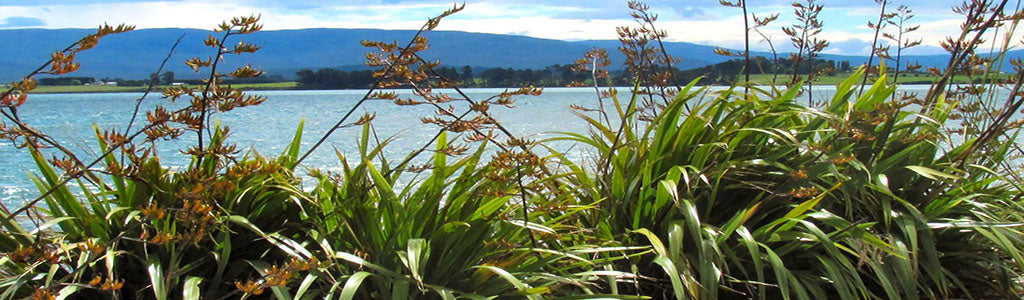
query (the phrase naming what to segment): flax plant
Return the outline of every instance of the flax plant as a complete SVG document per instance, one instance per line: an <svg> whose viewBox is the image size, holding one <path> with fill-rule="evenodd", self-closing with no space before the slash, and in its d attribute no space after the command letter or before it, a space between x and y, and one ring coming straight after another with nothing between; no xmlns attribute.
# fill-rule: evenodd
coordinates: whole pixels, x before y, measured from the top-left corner
<svg viewBox="0 0 1024 300"><path fill-rule="evenodd" d="M584 211L587 227L598 228L597 234L629 245L650 244L654 256L638 256L619 262L617 269L637 269L638 281L609 288L622 292L681 299L750 298L816 299L1001 297L1011 298L1018 294L1020 232L1016 230L1020 207L1012 195L1020 190L1003 175L994 172L1013 143L996 143L992 158L969 170L957 167L958 156L970 150L970 144L957 145L952 151L940 147L944 124L957 105L941 101L927 116L909 111L913 98L892 98L897 86L888 84L885 72L864 94L857 95L856 85L867 75L861 70L836 87L836 94L817 110L794 102L802 87L798 84L774 96L763 98L738 92L736 87L712 94L690 83L645 126L635 126L632 103L617 114L627 126L618 129L581 114L594 129L589 134L567 133L563 139L587 145L610 162L593 178L584 172L572 176L581 191L602 209ZM638 84L630 98L644 96ZM685 103L702 103L683 113ZM619 93L609 93L616 104Z"/></svg>
<svg viewBox="0 0 1024 300"><path fill-rule="evenodd" d="M213 55L185 61L207 79L201 88L171 87L163 92L168 101L186 102L177 110L154 106L138 129L95 129L100 154L91 164L72 157L46 159L35 147L51 140L16 116L33 84L31 77L49 66L54 73L77 69L73 56L104 34L127 30L107 26L59 54L0 98L5 119L0 136L26 145L37 166L39 198L12 212L4 208L0 246L0 299L266 299L590 299L1010 299L1024 296L1024 222L1020 180L1010 167L1021 123L1013 114L1024 106L1024 61L1012 61L1016 74L1009 80L953 89L945 76L932 87L936 95L894 97L898 87L881 67L873 84L858 92L869 73L864 67L836 86L835 94L821 103L797 103L805 85L795 71L789 87L767 90L746 83L720 90L675 82L673 63L661 41L667 37L643 2L627 3L637 25L617 29L634 87L621 92L610 87L608 54L599 48L586 52L573 69L590 73L598 108L571 107L592 129L538 141L512 135L511 126L493 118L493 110L513 107L517 98L543 93L535 87L510 88L489 98L475 99L433 69L442 63L428 60L423 51L430 47L427 35L446 17L463 10L460 4L430 20L405 43L364 41L377 82L356 105L379 99L403 106L426 105L437 112L420 120L438 132L400 160L383 155L394 140L376 133L372 112L352 120L354 107L309 148L302 151L302 123L283 152L273 158L242 151L230 143L230 129L216 124L216 114L265 101L222 84L226 79L260 76L263 72L249 65L224 73L220 64L261 47L237 39L262 28L258 16L238 17L222 24L204 41ZM973 55L983 31L1005 27L1004 54L1021 13L1004 13L1004 4L976 0L957 9L969 17L962 36L979 38L946 41L954 54L946 73L976 75L999 58ZM793 57L796 70L828 44L818 39L820 6L811 1L794 5L802 23L785 30L800 50ZM357 154L348 157L335 150L340 171L326 171L300 164L340 129L358 129ZM195 145L182 150L192 161L182 169L165 168L155 153L160 141L194 134ZM595 161L572 161L549 145L553 141L570 141L594 154ZM977 129L954 140L948 122L962 116L977 118ZM970 102L998 88L1007 91L1002 107L977 108ZM903 10L897 9L897 55L906 46ZM747 35L775 19L774 14L745 27Z"/></svg>
<svg viewBox="0 0 1024 300"><path fill-rule="evenodd" d="M42 196L13 212L4 211L3 251L8 254L2 264L2 298L146 298L153 299L215 297L236 294L244 296L268 288L279 294L291 278L282 275L314 270L316 257L294 250L286 224L300 222L304 197L295 186L297 180L284 164L297 160L298 139L278 161L254 156L247 156L237 163L235 147L225 142L229 129L216 126L204 133L211 111L227 111L237 107L259 104L261 97L247 97L239 91L217 84L223 77L256 77L261 73L247 66L226 74L219 73L213 60L190 59L187 63L197 69L208 67L209 81L202 91L170 87L165 93L171 101L185 96L191 100L186 107L172 112L159 106L147 114L147 124L134 131L95 129L101 154L92 164L78 165L72 160L47 160L37 151L30 151L40 172L34 180ZM173 172L162 166L155 154L155 141L176 138L189 129L198 133L201 146L184 151L194 160L183 172ZM205 43L217 49L218 61L229 52L236 54L254 52L259 48L241 41L233 48L227 45L227 37L259 31L258 17L240 17L224 23L218 29L225 33L222 39L209 38ZM100 163L103 169L90 171L107 175L102 184L77 180L78 191L66 186L78 173ZM21 211L37 221L30 231L14 218ZM269 269L280 270L264 276L256 285L240 283ZM268 268L273 264L290 262L289 268ZM78 66L69 59L62 59L59 66Z"/></svg>
<svg viewBox="0 0 1024 300"><path fill-rule="evenodd" d="M473 100L454 83L432 70L441 63L426 61L418 52L428 47L428 40L423 34L436 27L441 18L458 12L463 7L458 6L430 20L404 48L395 43L364 41L363 45L376 51L367 54L367 65L381 68L373 75L379 80L365 98L390 101L400 106L425 105L433 107L437 115L422 118L423 123L439 127L438 133L421 147L396 164L379 155L391 140L375 138L372 115L366 115L350 125L362 127L358 161L338 154L343 170L339 173L313 172L319 183L311 193L323 211L311 215L314 226L307 233L319 246L316 251L330 254L332 277L323 280L329 295L340 295L344 298L444 298L523 297L532 299L581 293L599 296L600 287L593 283L598 277L588 273L596 264L583 256L626 251L618 248L602 249L588 244L576 245L580 229L572 222L584 207L577 206L556 175L552 175L547 158L538 156L533 149L536 143L514 135L491 115L491 107L513 107L515 97L541 94L541 89L526 87L505 91L487 99ZM412 89L412 96L403 95L399 88ZM440 92L434 88L451 88L455 93ZM454 104L467 109L459 114Z"/></svg>

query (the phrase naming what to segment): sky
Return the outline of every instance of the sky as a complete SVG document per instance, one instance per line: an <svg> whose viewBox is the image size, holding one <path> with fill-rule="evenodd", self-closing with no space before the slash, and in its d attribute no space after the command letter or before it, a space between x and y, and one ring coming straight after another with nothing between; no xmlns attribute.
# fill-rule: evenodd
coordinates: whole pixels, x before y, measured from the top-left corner
<svg viewBox="0 0 1024 300"><path fill-rule="evenodd" d="M222 21L235 16L261 15L265 30L313 28L351 28L418 29L425 20L451 7L453 2L432 0L387 0L365 1L339 0L162 0L0 0L0 29L29 28L94 28L102 23L135 25L139 28L190 28L211 29ZM531 0L467 0L465 10L444 20L438 30L449 30L518 35L561 40L617 39L615 27L634 25L624 0L571 0L553 1ZM743 46L743 17L739 9L722 7L717 0L649 0L650 12L659 15L657 26L667 31L669 41L680 41L738 49ZM824 23L822 37L832 42L826 53L850 55L868 55L873 34L866 22L878 20L879 7L874 0L818 0L825 7L820 16ZM961 19L949 9L963 0L893 0L890 9L902 4L909 7L915 16L910 22L921 27L909 37L923 40L923 45L911 50L912 54L942 54L939 42L947 37L958 33ZM795 23L790 0L755 0L748 3L749 12L762 17L778 12L780 18L762 30L780 50L792 49L780 28ZM768 43L756 35L751 38L754 50L768 50Z"/></svg>

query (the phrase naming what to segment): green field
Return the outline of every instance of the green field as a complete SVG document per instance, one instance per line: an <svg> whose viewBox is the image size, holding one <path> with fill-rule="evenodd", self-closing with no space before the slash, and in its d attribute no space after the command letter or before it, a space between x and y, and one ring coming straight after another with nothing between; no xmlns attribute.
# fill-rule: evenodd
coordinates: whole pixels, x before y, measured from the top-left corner
<svg viewBox="0 0 1024 300"><path fill-rule="evenodd" d="M899 83L904 84L930 84L940 77L928 74L901 74L899 78ZM817 77L813 82L815 84L821 84L832 85L837 84L850 77L852 73L837 73L833 75L826 75ZM773 74L751 74L751 81L760 84L768 84L772 82ZM776 80L776 84L786 84L791 77L791 74L779 74ZM965 83L970 80L965 76L957 76L953 79L953 83ZM867 80L872 83L878 77L872 77ZM889 80L892 81L892 74L889 74Z"/></svg>
<svg viewBox="0 0 1024 300"><path fill-rule="evenodd" d="M36 93L116 93L139 92L145 91L146 87L84 85L80 86L40 86L32 92ZM297 88L297 82L292 81L290 82L262 83L254 84L235 84L231 86L245 90L289 90ZM938 78L937 76L922 74L902 74L898 81L903 84L929 84ZM821 85L836 85L853 74L848 73L835 73L837 74L817 77L812 84ZM751 74L751 81L757 84L771 84L773 75L771 74ZM780 85L787 83L791 75L785 74L779 74L775 82ZM961 76L956 76L953 83L964 83L968 81L967 77ZM156 91L160 91L167 86L156 87ZM869 78L869 81L874 81L875 78Z"/></svg>
<svg viewBox="0 0 1024 300"><path fill-rule="evenodd" d="M40 86L32 92L37 93L116 93L139 92L145 91L146 87L114 86L88 85L83 85L79 86ZM297 82L278 82L276 83L240 84L235 84L231 86L245 90L286 90L293 89L297 86ZM167 86L160 86L154 90L160 91Z"/></svg>

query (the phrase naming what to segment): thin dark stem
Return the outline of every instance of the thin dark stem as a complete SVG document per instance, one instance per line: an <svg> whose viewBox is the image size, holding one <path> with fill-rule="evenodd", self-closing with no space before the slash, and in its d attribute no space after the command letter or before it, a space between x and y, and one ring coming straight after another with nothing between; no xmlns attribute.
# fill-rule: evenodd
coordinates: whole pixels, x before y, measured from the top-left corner
<svg viewBox="0 0 1024 300"><path fill-rule="evenodd" d="M598 71L597 66L597 57L593 57L591 70L591 74L593 82L593 86L598 97L599 111L601 115L605 120L606 124L612 125L608 116L604 106L604 102L600 92L600 88L598 83L597 72Z"/></svg>
<svg viewBox="0 0 1024 300"><path fill-rule="evenodd" d="M871 51L867 65L868 71L873 65L873 60L878 50L878 40L879 34L881 30L885 14L886 7L889 1L887 0L881 0L881 6L878 21L875 25L875 29L874 36L872 43ZM859 97L863 92L864 88L867 83L868 78L870 75L870 71L862 78L862 83L858 92L857 96ZM881 70L878 70L879 74L881 73Z"/></svg>
<svg viewBox="0 0 1024 300"><path fill-rule="evenodd" d="M674 69L672 65L672 56L669 55L660 35L658 33L653 21L651 21L648 17L647 22L651 27L651 29L654 34L655 39L658 43L659 49L664 58L665 62L668 72L673 84L676 88L677 92L682 92L682 87L680 83L676 77ZM688 103L684 103L684 108L687 113L691 112L690 111L690 107ZM667 106L668 101L665 97L664 89L661 95ZM648 13L644 12L645 16Z"/></svg>
<svg viewBox="0 0 1024 300"><path fill-rule="evenodd" d="M371 87L357 103L333 126L308 150L297 160L293 166L297 166L302 162L316 150L337 130L342 127L346 120L363 104L369 99L373 92L380 88L383 79L390 75L394 69L394 65L388 65L383 74ZM412 54L409 50L419 36L428 29L426 24L419 29L409 41L404 48L401 48L399 57Z"/></svg>
<svg viewBox="0 0 1024 300"><path fill-rule="evenodd" d="M402 169L414 158L423 152L432 144L438 140L443 132L448 129L442 128L434 136L431 140L426 143L419 149L415 151L408 156L397 166L393 169L385 173L385 177L390 176L394 171ZM451 117L455 117L455 121L460 121L473 111L472 108L457 116L452 112L450 110L446 109L435 103L430 103L439 111ZM504 151L509 151L506 147L489 136L485 134L478 129L474 128L475 133L486 136L488 140L492 142ZM414 86L418 91L422 91L422 90L414 85ZM468 98L465 99L473 103Z"/></svg>
<svg viewBox="0 0 1024 300"><path fill-rule="evenodd" d="M324 143L328 137L334 133L337 129L341 128L344 123L355 111L359 107L366 101L370 98L369 97L379 86L380 81L378 80L356 104L333 126L305 153L299 159L295 164L296 165L300 164L303 161L314 151ZM389 67L385 73L390 73L392 67Z"/></svg>
<svg viewBox="0 0 1024 300"><path fill-rule="evenodd" d="M74 160L78 166L82 166L83 162L71 151L56 141L44 134L31 128L26 124L22 122L15 106L0 106L0 114L17 125L21 130L30 134L33 138L41 140L52 147L56 148L65 155ZM42 73L43 70L55 61L51 58L23 78L31 78ZM105 185L101 180L87 172L87 180L98 185ZM12 94L16 87L12 86L0 95L0 99L6 98ZM70 51L80 44L82 40L72 43L60 52L66 52ZM38 151L37 145L26 136L26 145ZM10 112L8 113L2 109L6 107ZM87 169L88 167L82 168Z"/></svg>
<svg viewBox="0 0 1024 300"><path fill-rule="evenodd" d="M494 126L505 135L510 138L516 138L516 136L504 126L499 123L490 113L484 111L479 113L491 121L492 121ZM466 101L471 105L476 105L477 103L460 88L456 86L452 88ZM431 69L431 75L439 77L442 81L447 81L447 78ZM532 153L526 145L520 144L519 147L524 151ZM415 57L422 63L428 62L414 52ZM508 151L499 143L497 143L502 149ZM454 116L454 114L449 113L450 116Z"/></svg>
<svg viewBox="0 0 1024 300"><path fill-rule="evenodd" d="M72 152L53 139L31 128L21 121L15 106L8 106L9 113L3 110L4 107L0 107L0 115L15 123L20 129L30 134L31 137L26 136L26 145L34 151L38 153L39 149L32 139L37 139L45 142L63 153L73 160L81 168L73 174L65 174L65 178L58 183L52 186L46 191L38 197L4 218L4 223L14 218L19 214L26 211L37 204L51 194L58 188L63 186L71 180L80 176L85 175L87 180L104 188L109 189L104 182L89 171L91 167L98 163L117 148L132 139L127 139L121 145L113 146L107 151L88 165L85 164ZM31 78L43 72L41 71L54 62L53 57L42 64L23 78ZM13 86L0 94L0 99L6 98L13 93L15 87ZM80 44L81 40L73 43L60 52L66 52L70 51ZM134 137L144 132L145 128L132 136Z"/></svg>
<svg viewBox="0 0 1024 300"><path fill-rule="evenodd" d="M744 58L745 62L744 69L744 92L745 98L749 99L750 73L750 45L749 20L747 11L746 0L741 0L740 4L742 9L744 20L744 45L745 43Z"/></svg>
<svg viewBox="0 0 1024 300"><path fill-rule="evenodd" d="M487 111L480 111L479 113L488 119L492 124L496 128L506 136L511 139L516 139L515 135L505 127ZM467 95L462 89L457 86L451 87L459 94L462 99L470 104L470 108L478 103ZM503 151L508 151L510 150L499 142L494 140L489 134L485 134L474 128L475 133L485 136ZM549 177L553 176L553 172L547 168L543 163L538 167L544 175ZM442 81L450 81L435 70L429 68L430 75L438 78ZM525 143L519 143L519 148L527 153L534 153ZM454 113L442 108L435 103L432 103L434 106L450 116L455 117ZM426 64L428 62L416 53L412 53L420 63ZM553 190L557 188L556 184L551 183L546 186ZM473 110L471 109L456 119L460 119ZM521 176L518 180L522 180Z"/></svg>
<svg viewBox="0 0 1024 300"><path fill-rule="evenodd" d="M929 111L938 97L948 86L949 82L952 78L957 65L959 65L972 53L966 49L960 49L961 43L956 43L952 52L942 77L931 86L924 100L925 102L921 109L922 112ZM1002 0L987 21L979 26L974 28L964 28L958 41L963 41L972 29L978 32L965 45L969 46L976 45L985 33L988 28L994 27L1000 14L1009 0ZM969 22L984 13L985 9L989 5L982 5L973 9L968 13L967 20ZM990 3L986 1L984 4Z"/></svg>
<svg viewBox="0 0 1024 300"><path fill-rule="evenodd" d="M795 57L793 74L791 80L791 84L795 84L798 81L799 67L802 61L803 56L807 41L806 40L807 36L807 31L806 27L809 26L809 21L805 19L804 24L804 28L801 34L800 38L802 42L798 50L797 56Z"/></svg>
<svg viewBox="0 0 1024 300"><path fill-rule="evenodd" d="M663 43L661 36L658 33L653 21L646 21L651 26L651 30L654 34L655 39L658 43L660 52L664 58L672 82L677 89L681 91L681 85L675 76L675 73L672 64L672 56L669 55L666 48ZM646 11L644 14L646 15Z"/></svg>
<svg viewBox="0 0 1024 300"><path fill-rule="evenodd" d="M9 113L0 109L0 115L1 115L11 121L23 131L29 133L30 136L23 137L26 139L26 145L35 151L39 151L39 146L34 139L41 140L51 147L55 148L74 161L77 166L84 166L83 161L69 149L65 147L51 137L40 132L30 127L19 119L13 106L9 108L13 112ZM94 184L108 188L102 180L90 172L83 171L87 180ZM83 167L83 169L87 169L89 167Z"/></svg>
<svg viewBox="0 0 1024 300"><path fill-rule="evenodd" d="M23 78L31 78L41 73L43 69L49 66L54 62L52 58L47 61L31 72ZM3 94L0 94L0 99L3 99L9 96L15 89L14 85L6 90ZM69 51L79 44L79 42L75 42L64 49L60 52L67 52ZM14 117L17 117L16 112Z"/></svg>
<svg viewBox="0 0 1024 300"><path fill-rule="evenodd" d="M52 185L49 189L39 196L13 212L6 217L3 222L11 221L15 216L28 210L36 205L44 199L52 194L59 188L65 185L73 179L78 177L82 173L89 173L88 170L103 160L117 149L129 143L137 137L152 128L167 121L166 119L162 120L158 120L142 128L133 134L125 138L122 142L112 145L99 156L85 166L76 174L70 174L57 183ZM185 110L184 108L178 112Z"/></svg>
<svg viewBox="0 0 1024 300"><path fill-rule="evenodd" d="M1016 99L1020 96L1022 85L1024 82L1024 70L1017 74L1015 86L1009 91L1009 95L1004 108L1001 113L980 136L980 137L971 144L968 150L960 154L958 158L959 162L959 168L963 168L966 164L969 156L980 147L984 146L991 139L1002 132L1006 124L1009 120L1020 108L1024 103L1024 99Z"/></svg>
<svg viewBox="0 0 1024 300"><path fill-rule="evenodd" d="M420 148L413 152L409 155L400 163L394 168L385 173L385 178L389 177L393 172L404 169L412 160L414 158L418 156L422 153L426 151L433 143L435 143L446 130L445 129L441 129L434 135L430 141L426 143ZM458 119L461 119L467 115L472 111L470 109L458 117Z"/></svg>
<svg viewBox="0 0 1024 300"><path fill-rule="evenodd" d="M900 76L901 72L901 58L902 50L904 49L903 44L903 38L904 30L903 32L904 24L905 20L903 16L900 16L898 27L897 25L898 31L896 45L897 43L897 50L895 70L893 84L899 84L898 80ZM891 97L891 100L895 99L896 93L894 92Z"/></svg>
<svg viewBox="0 0 1024 300"><path fill-rule="evenodd" d="M198 153L196 162L196 166L200 166L205 156L204 151L204 127L206 124L207 113L209 102L211 88L215 86L218 75L216 71L219 63L223 54L226 49L224 46L229 36L232 35L231 29L226 29L224 34L218 44L217 56L213 57L213 62L210 71L210 75L204 88L201 103L199 123L199 128L197 129L198 143Z"/></svg>
<svg viewBox="0 0 1024 300"><path fill-rule="evenodd" d="M654 68L654 59L647 56L647 47L640 46L637 52L639 55L638 60L640 61L641 67L637 75L637 79L642 83L644 91L643 92L647 98L646 104L650 104L654 103L654 93L651 86L652 86L650 78L651 73L646 71ZM669 100L666 98L664 93L660 93L660 96L667 106ZM639 89L634 90L639 92ZM646 67L643 66L647 63Z"/></svg>
<svg viewBox="0 0 1024 300"><path fill-rule="evenodd" d="M136 99L133 113L131 118L125 130L124 134L128 134L130 132L133 125L139 113L142 101L154 90L156 84L154 80L151 80L148 86L143 95ZM173 55L176 49L179 45L182 40L185 36L184 32L176 41L172 46L166 57L162 61L155 74L160 74L164 68L166 64Z"/></svg>
<svg viewBox="0 0 1024 300"><path fill-rule="evenodd" d="M901 56L903 48L901 44L897 47L897 51L895 71L893 83L898 84L898 80L901 72L900 67L901 69ZM902 40L903 32L898 33L898 40ZM895 93L892 95L895 96ZM902 26L902 22L901 20L901 24Z"/></svg>
<svg viewBox="0 0 1024 300"><path fill-rule="evenodd" d="M537 241L534 235L533 230L529 228L529 214L528 201L525 187L523 183L522 178L521 170L522 166L519 164L516 168L517 182L519 187L520 195L522 202L523 221L523 225L527 232L531 242L531 250L534 248L538 248Z"/></svg>
<svg viewBox="0 0 1024 300"><path fill-rule="evenodd" d="M778 65L778 55L773 43L770 38L758 29L754 28L755 32L757 32L768 44L773 56L773 61L771 62L775 65ZM777 82L777 78L779 74L777 68L773 68L772 73L773 73L772 82L772 88L774 88Z"/></svg>

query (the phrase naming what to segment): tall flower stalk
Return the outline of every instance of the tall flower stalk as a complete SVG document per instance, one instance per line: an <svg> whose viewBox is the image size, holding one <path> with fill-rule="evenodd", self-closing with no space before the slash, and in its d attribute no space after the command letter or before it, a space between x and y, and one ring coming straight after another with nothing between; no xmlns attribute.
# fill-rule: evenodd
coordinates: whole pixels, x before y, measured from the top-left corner
<svg viewBox="0 0 1024 300"><path fill-rule="evenodd" d="M816 75L816 71L812 61L817 55L829 45L828 41L817 37L822 31L824 24L818 17L823 8L822 5L817 4L815 0L806 0L806 3L794 2L792 5L798 23L788 27L781 28L785 34L790 37L793 46L798 52L791 55L789 60L792 62L793 72L789 85L794 85L801 80L800 73L801 64L806 61L808 65L807 92L810 103L814 104L813 93L813 80Z"/></svg>
<svg viewBox="0 0 1024 300"><path fill-rule="evenodd" d="M886 13L886 9L890 1L888 0L876 0L874 1L880 5L878 22L867 22L868 27L874 31L874 35L871 46L871 52L865 67L870 70L874 67L873 62L875 57L880 55L884 49L879 46L878 42L880 33L885 26L894 15L891 13ZM867 81L869 76L865 76L861 83L861 87L858 91L858 95L862 94L865 86L867 85ZM875 73L879 75L881 71ZM870 75L871 71L867 74Z"/></svg>

